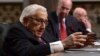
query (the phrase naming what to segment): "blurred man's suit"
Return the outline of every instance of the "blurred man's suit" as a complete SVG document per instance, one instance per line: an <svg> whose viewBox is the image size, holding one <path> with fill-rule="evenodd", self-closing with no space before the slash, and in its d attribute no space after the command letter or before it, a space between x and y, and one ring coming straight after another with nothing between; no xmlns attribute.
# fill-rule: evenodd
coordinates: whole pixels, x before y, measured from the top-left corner
<svg viewBox="0 0 100 56"><path fill-rule="evenodd" d="M53 13L50 13L48 18L49 20L48 19L49 22L47 27L46 30L48 32L53 36L56 37L53 39L58 40L59 40L59 23L58 18L56 12L51 12ZM65 22L67 34L69 35L75 32L82 32L86 30L84 29L83 28L79 26L78 22L73 16L69 15L66 17L65 18Z"/></svg>

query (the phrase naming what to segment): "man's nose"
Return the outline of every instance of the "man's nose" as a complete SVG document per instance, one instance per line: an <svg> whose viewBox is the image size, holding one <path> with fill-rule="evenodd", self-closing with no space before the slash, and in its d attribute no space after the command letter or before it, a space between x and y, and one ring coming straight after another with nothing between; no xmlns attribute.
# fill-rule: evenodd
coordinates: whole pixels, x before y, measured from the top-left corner
<svg viewBox="0 0 100 56"><path fill-rule="evenodd" d="M67 13L67 10L65 9L64 8L63 13Z"/></svg>
<svg viewBox="0 0 100 56"><path fill-rule="evenodd" d="M46 26L46 25L43 21L41 24L41 28L45 28Z"/></svg>

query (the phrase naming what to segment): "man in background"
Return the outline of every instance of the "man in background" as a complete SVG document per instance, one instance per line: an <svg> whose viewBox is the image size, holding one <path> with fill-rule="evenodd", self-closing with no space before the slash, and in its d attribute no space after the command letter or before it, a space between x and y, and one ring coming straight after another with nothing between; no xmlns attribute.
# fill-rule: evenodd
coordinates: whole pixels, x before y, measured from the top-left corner
<svg viewBox="0 0 100 56"><path fill-rule="evenodd" d="M76 7L73 12L73 16L77 19L79 26L81 29L80 29L82 32L87 31L88 32L92 32L92 27L88 17L87 11L83 8L81 7Z"/></svg>
<svg viewBox="0 0 100 56"><path fill-rule="evenodd" d="M72 7L72 0L58 0L57 9L55 11L50 13L48 17L49 19L48 20L49 22L47 27L46 30L47 31L53 36L55 37L55 40L62 40L71 34L75 32L79 32L77 30L76 24L77 26L76 22L78 22L73 18L75 17L70 16L69 13Z"/></svg>
<svg viewBox="0 0 100 56"><path fill-rule="evenodd" d="M95 42L96 41L97 37L96 37L96 34L94 32L92 32L92 26L91 26L91 22L89 21L88 14L87 14L87 11L83 8L82 7L76 7L73 12L73 15L75 17L75 19L77 19L78 22L78 25L77 26L78 26L78 31L83 32L83 34L88 35L89 37L87 38L87 41L86 44L88 47L92 47L94 44L93 42ZM92 43L91 43L92 42Z"/></svg>

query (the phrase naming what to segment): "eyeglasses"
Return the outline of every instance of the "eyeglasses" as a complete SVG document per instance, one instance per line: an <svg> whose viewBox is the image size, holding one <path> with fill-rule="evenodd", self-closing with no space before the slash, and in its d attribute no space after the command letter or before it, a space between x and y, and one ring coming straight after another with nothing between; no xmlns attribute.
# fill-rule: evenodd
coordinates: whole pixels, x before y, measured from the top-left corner
<svg viewBox="0 0 100 56"><path fill-rule="evenodd" d="M30 16L31 20L32 21L37 24L39 24L39 25L44 23L47 27L48 24L48 20L44 20L40 18L40 20L38 17L38 19L34 17L35 18L31 17Z"/></svg>

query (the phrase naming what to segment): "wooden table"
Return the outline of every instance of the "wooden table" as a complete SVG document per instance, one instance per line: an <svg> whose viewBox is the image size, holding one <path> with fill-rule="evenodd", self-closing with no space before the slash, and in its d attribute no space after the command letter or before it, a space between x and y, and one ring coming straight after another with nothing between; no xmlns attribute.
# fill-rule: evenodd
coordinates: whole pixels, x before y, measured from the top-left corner
<svg viewBox="0 0 100 56"><path fill-rule="evenodd" d="M78 52L69 52L71 53L62 52L49 55L50 56L100 56L100 52L82 52L76 51Z"/></svg>
<svg viewBox="0 0 100 56"><path fill-rule="evenodd" d="M100 48L84 48L82 49L71 49L68 51L67 51L56 53L49 55L50 56L100 56Z"/></svg>
<svg viewBox="0 0 100 56"><path fill-rule="evenodd" d="M82 49L75 49L77 50L74 49L70 49L68 52L68 50L63 52L55 53L48 56L100 56L100 45L99 43L99 45L94 45L96 46L89 48L91 47L80 48ZM99 42L100 43L100 40Z"/></svg>

